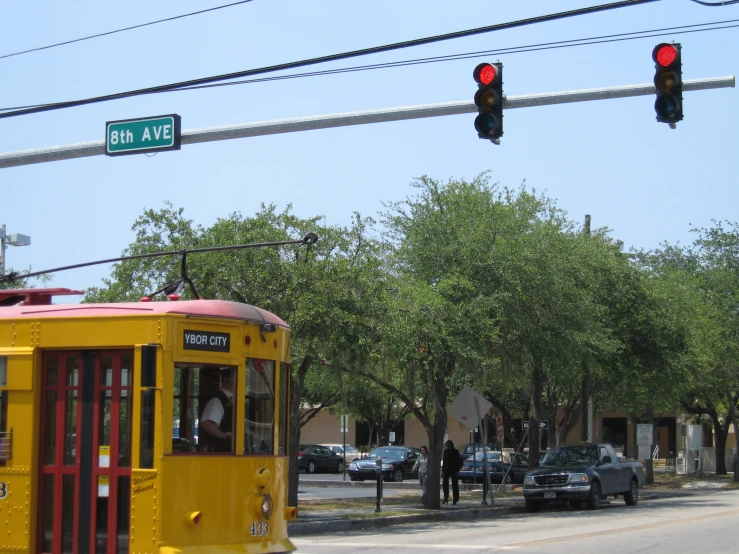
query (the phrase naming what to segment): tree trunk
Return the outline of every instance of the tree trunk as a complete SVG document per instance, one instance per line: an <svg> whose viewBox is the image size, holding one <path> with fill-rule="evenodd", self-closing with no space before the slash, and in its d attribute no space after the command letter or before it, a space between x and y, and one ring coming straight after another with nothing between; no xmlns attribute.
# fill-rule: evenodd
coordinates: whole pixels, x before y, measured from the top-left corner
<svg viewBox="0 0 739 554"><path fill-rule="evenodd" d="M297 453L300 440L300 408L304 392L305 378L313 360L312 356L306 356L302 361L296 373L290 375L290 417L288 459L288 506L298 507L298 497L299 475L297 463Z"/></svg>
<svg viewBox="0 0 739 554"><path fill-rule="evenodd" d="M424 508L429 509L440 509L440 488L441 466L443 453L444 439L447 427L447 416L446 409L442 409L437 411L432 425L427 430L429 450L427 492L424 502Z"/></svg>
<svg viewBox="0 0 739 554"><path fill-rule="evenodd" d="M715 438L716 473L716 475L727 475L725 455L727 437L730 424L730 421L727 417L722 427L716 408L711 408L708 412L713 423Z"/></svg>
<svg viewBox="0 0 739 554"><path fill-rule="evenodd" d="M559 431L557 434L557 441L556 445L558 446L566 443L568 436L570 432L578 422L580 418L581 411L579 407L575 407L569 414L565 413L560 421L560 426Z"/></svg>
<svg viewBox="0 0 739 554"><path fill-rule="evenodd" d="M739 418L737 415L737 410L736 403L737 399L733 397L730 391L726 391L727 401L728 399L729 419L733 422L735 441L735 445L733 457L734 471L733 479L735 482L739 481Z"/></svg>
<svg viewBox="0 0 739 554"><path fill-rule="evenodd" d="M583 361L583 375L581 380L580 401L580 412L582 416L581 420L582 424L580 428L580 442L588 442L588 435L589 427L593 424L588 419L589 387L590 387L589 380L590 373L587 362Z"/></svg>
<svg viewBox="0 0 739 554"><path fill-rule="evenodd" d="M651 448L646 463L645 468L646 478L646 484L654 484L654 470L652 454ZM655 444L655 439L657 430L656 429L654 413L651 410L647 412L647 423L652 424L653 428L653 433L652 444Z"/></svg>

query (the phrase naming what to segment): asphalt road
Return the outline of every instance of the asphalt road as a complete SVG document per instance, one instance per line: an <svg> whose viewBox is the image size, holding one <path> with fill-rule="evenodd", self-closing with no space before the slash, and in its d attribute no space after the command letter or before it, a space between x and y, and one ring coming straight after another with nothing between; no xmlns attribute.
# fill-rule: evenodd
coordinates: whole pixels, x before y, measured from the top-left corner
<svg viewBox="0 0 739 554"><path fill-rule="evenodd" d="M532 553L563 554L614 552L621 554L651 553L688 554L719 554L739 552L739 535L736 530L739 519L739 490L690 496L642 501L635 507L626 507L621 499L614 500L597 511L577 510L560 507L548 508L537 514L517 514L494 519L476 520L468 523L451 521L397 526L379 530L331 535L295 537L293 541L300 553L321 554L356 552L389 553L486 553L515 551L524 554Z"/></svg>

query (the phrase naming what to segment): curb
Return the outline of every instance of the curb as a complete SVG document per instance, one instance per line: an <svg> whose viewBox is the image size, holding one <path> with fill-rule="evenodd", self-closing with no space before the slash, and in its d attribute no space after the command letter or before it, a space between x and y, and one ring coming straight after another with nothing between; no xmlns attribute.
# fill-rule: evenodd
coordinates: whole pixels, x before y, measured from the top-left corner
<svg viewBox="0 0 739 554"><path fill-rule="evenodd" d="M397 515L379 516L375 518L347 519L334 519L323 521L296 521L288 524L288 535L291 537L318 534L326 534L338 532L363 530L383 528L402 524L446 520L464 520L481 519L526 511L522 501L513 505L498 505L482 508L434 511L411 515Z"/></svg>
<svg viewBox="0 0 739 554"><path fill-rule="evenodd" d="M452 521L463 520L475 520L526 512L524 499L507 499L506 504L498 504L486 507L455 509L444 509L409 515L392 515L392 511L384 512L389 515L372 518L344 519L343 518L317 519L306 521L299 520L288 523L288 533L290 537L327 534L348 531L357 531L384 528L403 524L444 520ZM709 493L721 492L733 489L707 489L694 491L670 490L648 491L640 494L640 500L653 500L680 497L689 497Z"/></svg>

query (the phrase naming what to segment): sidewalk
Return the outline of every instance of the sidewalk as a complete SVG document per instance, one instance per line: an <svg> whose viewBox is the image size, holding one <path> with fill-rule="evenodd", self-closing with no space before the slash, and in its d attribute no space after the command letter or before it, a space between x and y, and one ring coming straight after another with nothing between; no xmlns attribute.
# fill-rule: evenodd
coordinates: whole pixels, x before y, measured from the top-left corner
<svg viewBox="0 0 739 554"><path fill-rule="evenodd" d="M298 519L288 524L289 536L311 535L384 528L390 526L411 523L435 521L475 520L498 517L510 514L525 512L525 503L522 496L495 497L494 504L481 505L481 490L470 485L463 493L463 497L457 505L442 505L439 510L426 510L421 507L420 498L414 494L414 499L404 499L399 503L381 503L381 512L376 514L376 502L344 509L318 510L299 510ZM656 499L693 496L723 490L714 484L697 480L689 485L681 489L652 490L648 489L640 491L640 501L647 501ZM336 486L375 488L376 484L372 482L368 483L325 481L301 482L301 488ZM413 483L387 483L384 487L409 489L410 495L418 491L418 485Z"/></svg>

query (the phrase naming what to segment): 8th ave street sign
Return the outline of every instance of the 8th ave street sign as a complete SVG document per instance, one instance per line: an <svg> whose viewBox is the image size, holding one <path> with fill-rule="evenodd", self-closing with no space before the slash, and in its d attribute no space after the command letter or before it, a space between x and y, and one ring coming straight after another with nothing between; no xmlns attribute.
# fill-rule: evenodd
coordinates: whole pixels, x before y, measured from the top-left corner
<svg viewBox="0 0 739 554"><path fill-rule="evenodd" d="M179 115L173 114L146 118L112 121L106 123L106 155L113 156L172 150L179 150L181 143L181 119Z"/></svg>

